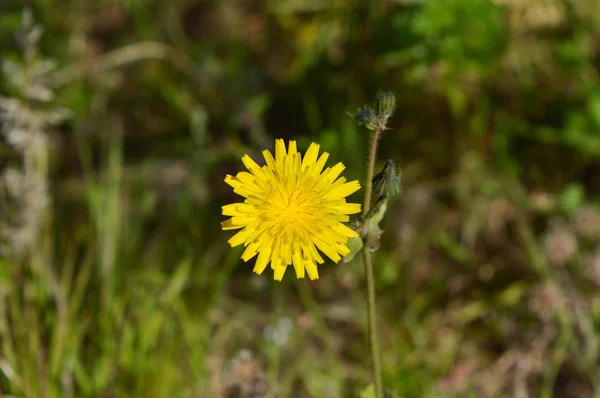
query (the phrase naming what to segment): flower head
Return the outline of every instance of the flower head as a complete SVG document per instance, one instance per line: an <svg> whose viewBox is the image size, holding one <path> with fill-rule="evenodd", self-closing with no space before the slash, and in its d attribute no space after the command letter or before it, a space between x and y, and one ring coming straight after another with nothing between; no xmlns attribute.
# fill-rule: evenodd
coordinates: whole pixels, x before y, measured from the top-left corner
<svg viewBox="0 0 600 398"><path fill-rule="evenodd" d="M274 280L281 280L288 266L293 264L297 278L303 278L306 270L310 279L318 279L317 265L324 262L317 248L336 263L349 252L346 242L348 238L359 236L356 232L342 223L349 221L349 214L360 213L360 204L346 203L345 197L360 189L358 181L347 182L344 177L337 178L345 167L341 162L322 171L330 154L324 151L319 158L319 145L312 142L303 159L297 149L295 141L290 141L287 152L283 139L276 139L275 159L268 150L262 151L267 165L261 167L247 155L241 159L249 172L241 171L236 176L226 175L225 182L234 188L234 192L244 197L244 202L231 204L222 207L222 214L232 217L221 224L224 230L242 229L227 242L233 247L243 244L247 247L241 256L245 262L258 255L254 268L254 273L261 274L269 263L274 271Z"/></svg>

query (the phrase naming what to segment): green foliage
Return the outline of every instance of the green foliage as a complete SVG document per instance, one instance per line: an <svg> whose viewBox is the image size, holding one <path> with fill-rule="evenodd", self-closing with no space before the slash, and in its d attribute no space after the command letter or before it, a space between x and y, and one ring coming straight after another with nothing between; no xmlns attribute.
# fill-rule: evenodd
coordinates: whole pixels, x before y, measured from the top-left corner
<svg viewBox="0 0 600 398"><path fill-rule="evenodd" d="M499 7L492 2L481 0L466 1L462 0L434 0L423 2L422 9L414 20L412 27L414 32L424 50L430 60L443 60L449 63L452 73L481 73L490 68L500 54L506 42L506 33L502 13Z"/></svg>

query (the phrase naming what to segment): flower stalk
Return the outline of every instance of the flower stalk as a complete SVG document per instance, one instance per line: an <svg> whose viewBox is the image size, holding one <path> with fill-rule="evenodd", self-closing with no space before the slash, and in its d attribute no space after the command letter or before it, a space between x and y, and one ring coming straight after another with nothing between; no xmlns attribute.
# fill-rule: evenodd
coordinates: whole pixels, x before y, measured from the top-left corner
<svg viewBox="0 0 600 398"><path fill-rule="evenodd" d="M349 257L353 257L356 251L362 249L363 262L367 285L367 316L369 345L375 394L375 398L383 398L383 389L381 373L381 362L377 329L373 264L371 253L378 249L380 236L383 231L379 228L378 224L385 211L387 201L400 193L401 183L393 160L388 160L384 168L378 175L374 177L374 170L377 157L377 146L382 133L387 130L387 123L395 108L395 95L388 92L378 92L374 109L367 106L360 108L356 115L350 115L357 119L358 123L371 131L370 143L369 147L362 223L357 227L360 232L361 242ZM378 197L376 203L370 207L374 187Z"/></svg>
<svg viewBox="0 0 600 398"><path fill-rule="evenodd" d="M369 342L372 369L376 395L377 398L383 398L383 391L381 375L381 362L375 315L375 293L373 267L372 263L371 250L367 248L362 250L363 258L363 262L367 283L367 315ZM372 191L372 182L376 157L377 144L381 134L382 129L375 129L371 135L371 140L368 159L367 172L367 177L365 187L365 195L363 211L364 216L368 215L370 210Z"/></svg>

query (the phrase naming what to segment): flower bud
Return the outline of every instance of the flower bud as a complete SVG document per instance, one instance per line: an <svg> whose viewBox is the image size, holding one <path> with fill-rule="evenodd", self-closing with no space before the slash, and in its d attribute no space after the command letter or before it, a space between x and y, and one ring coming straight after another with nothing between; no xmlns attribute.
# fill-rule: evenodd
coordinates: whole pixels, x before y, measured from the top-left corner
<svg viewBox="0 0 600 398"><path fill-rule="evenodd" d="M367 129L372 130L377 129L379 123L378 119L373 110L366 106L359 109L358 113L355 115L360 125L364 125Z"/></svg>
<svg viewBox="0 0 600 398"><path fill-rule="evenodd" d="M397 169L393 160L389 159L382 170L372 179L374 191L381 197L385 197L386 199L390 199L397 195L401 192L401 181Z"/></svg>
<svg viewBox="0 0 600 398"><path fill-rule="evenodd" d="M377 102L377 106L379 115L378 116L382 118L389 118L393 113L395 109L396 102L394 94L390 92L379 92L376 97Z"/></svg>

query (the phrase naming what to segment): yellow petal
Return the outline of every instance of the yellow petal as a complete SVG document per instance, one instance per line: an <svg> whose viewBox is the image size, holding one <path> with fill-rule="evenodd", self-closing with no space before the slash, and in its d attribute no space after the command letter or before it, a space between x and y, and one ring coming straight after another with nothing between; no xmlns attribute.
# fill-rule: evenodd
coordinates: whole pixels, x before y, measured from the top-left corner
<svg viewBox="0 0 600 398"><path fill-rule="evenodd" d="M356 237L360 235L355 231L343 224L340 223L333 227L334 231L341 236L345 238Z"/></svg>
<svg viewBox="0 0 600 398"><path fill-rule="evenodd" d="M335 248L319 239L316 239L315 242L316 246L328 257L335 262L339 262L341 258L337 252L336 252Z"/></svg>
<svg viewBox="0 0 600 398"><path fill-rule="evenodd" d="M304 157L302 164L302 170L304 170L314 164L317 158L319 150L319 145L315 143L312 143L309 147Z"/></svg>
<svg viewBox="0 0 600 398"><path fill-rule="evenodd" d="M288 154L293 154L297 153L297 147L296 142L295 140L291 140L290 139L289 144Z"/></svg>
<svg viewBox="0 0 600 398"><path fill-rule="evenodd" d="M340 243L337 243L335 246L336 251L342 256L345 256L350 253L350 251L348 247L344 244Z"/></svg>
<svg viewBox="0 0 600 398"><path fill-rule="evenodd" d="M270 151L266 150L265 150L261 153L263 153L263 158L264 156L268 168L274 170L276 169L276 165L275 160L272 155Z"/></svg>
<svg viewBox="0 0 600 398"><path fill-rule="evenodd" d="M325 196L325 200L335 200L343 198L359 190L360 189L360 185L358 181L352 181L335 188L328 192Z"/></svg>
<svg viewBox="0 0 600 398"><path fill-rule="evenodd" d="M361 212L361 205L359 204L351 203L347 203L342 205L336 206L334 208L335 212L339 213L340 214L356 214Z"/></svg>
<svg viewBox="0 0 600 398"><path fill-rule="evenodd" d="M310 170L310 174L314 176L320 174L323 169L329 157L329 153L327 152L323 152L316 163L312 166Z"/></svg>
<svg viewBox="0 0 600 398"><path fill-rule="evenodd" d="M244 228L244 225L236 225L232 223L232 219L229 219L221 223L222 229L225 230L230 230Z"/></svg>
<svg viewBox="0 0 600 398"><path fill-rule="evenodd" d="M222 207L222 214L228 216L235 216L252 213L256 211L256 207L245 203L235 203L223 206Z"/></svg>
<svg viewBox="0 0 600 398"><path fill-rule="evenodd" d="M276 163L278 168L281 169L283 168L284 161L286 157L286 150L285 145L283 139L278 139L276 140L275 149L275 157Z"/></svg>
<svg viewBox="0 0 600 398"><path fill-rule="evenodd" d="M283 277L287 267L284 265L280 265L282 266L278 266L274 271L274 279L280 281L281 281Z"/></svg>
<svg viewBox="0 0 600 398"><path fill-rule="evenodd" d="M295 243L294 247L293 260L293 265L296 272L296 275L298 279L304 278L305 272L305 265L303 260L301 256L301 252L298 243Z"/></svg>
<svg viewBox="0 0 600 398"><path fill-rule="evenodd" d="M242 259L246 262L252 258L258 253L257 250L261 243L262 242L252 242L245 250L242 255Z"/></svg>
<svg viewBox="0 0 600 398"><path fill-rule="evenodd" d="M242 161L248 170L250 171L254 168L260 168L260 167L249 155L245 154L242 158Z"/></svg>
<svg viewBox="0 0 600 398"><path fill-rule="evenodd" d="M314 262L310 261L306 261L305 264L308 275L311 280L317 280L319 276L317 267Z"/></svg>
<svg viewBox="0 0 600 398"><path fill-rule="evenodd" d="M233 237L228 240L228 243L233 247L237 246L245 242L255 231L251 229L246 228L241 231L237 232Z"/></svg>
<svg viewBox="0 0 600 398"><path fill-rule="evenodd" d="M254 272L260 275L265 269L270 259L271 248L270 247L266 247L260 251L259 255L256 261L253 271Z"/></svg>
<svg viewBox="0 0 600 398"><path fill-rule="evenodd" d="M331 168L326 170L328 172L326 176L323 176L323 181L329 183L333 182L341 173L345 168L345 167L341 162L335 165Z"/></svg>

